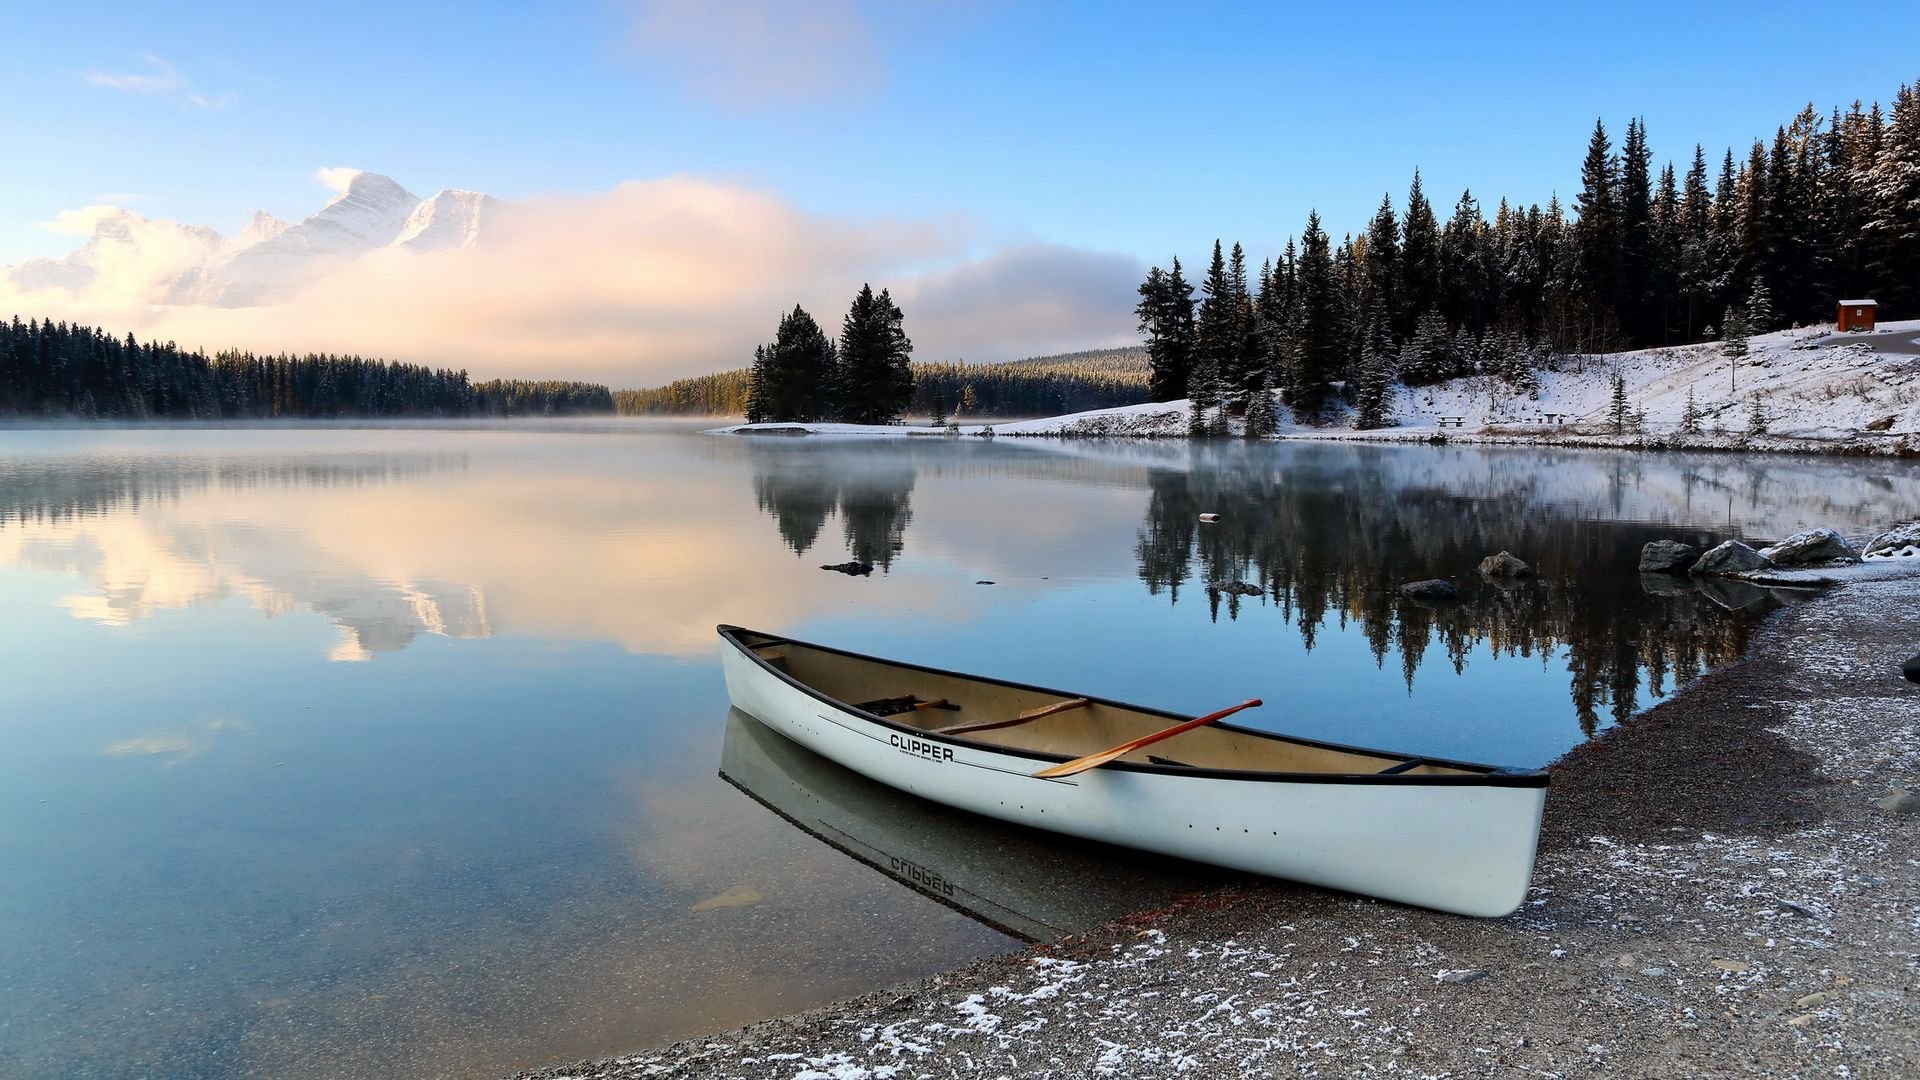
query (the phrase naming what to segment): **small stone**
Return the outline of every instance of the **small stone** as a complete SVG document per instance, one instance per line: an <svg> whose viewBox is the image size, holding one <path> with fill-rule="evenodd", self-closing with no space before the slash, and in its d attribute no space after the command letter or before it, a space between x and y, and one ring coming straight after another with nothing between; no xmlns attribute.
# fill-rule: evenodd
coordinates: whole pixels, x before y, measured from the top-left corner
<svg viewBox="0 0 1920 1080"><path fill-rule="evenodd" d="M731 909L755 906L766 901L766 895L751 885L736 885L714 896L693 905L691 910L698 912L713 910Z"/></svg>
<svg viewBox="0 0 1920 1080"><path fill-rule="evenodd" d="M1734 973L1743 973L1749 970L1749 965L1742 961L1714 958L1709 961L1713 966L1723 971Z"/></svg>
<svg viewBox="0 0 1920 1080"><path fill-rule="evenodd" d="M1771 565L1768 560L1752 547L1738 540L1728 540L1705 553L1689 570L1690 574L1697 576L1729 575L1764 569Z"/></svg>
<svg viewBox="0 0 1920 1080"><path fill-rule="evenodd" d="M1907 522L1877 536L1867 544L1862 554L1865 559L1908 557L1920 555L1920 522Z"/></svg>
<svg viewBox="0 0 1920 1080"><path fill-rule="evenodd" d="M1428 579L1402 584L1399 589L1400 594L1410 599L1428 603L1439 603L1450 602L1458 599L1458 590L1449 582L1442 579Z"/></svg>
<svg viewBox="0 0 1920 1080"><path fill-rule="evenodd" d="M1878 432L1890 430L1896 419L1892 414L1872 421L1865 425L1865 430Z"/></svg>
<svg viewBox="0 0 1920 1080"><path fill-rule="evenodd" d="M1817 1014L1813 1013L1806 1013L1787 1020L1785 1024L1796 1028L1805 1026L1813 1021L1817 1018Z"/></svg>
<svg viewBox="0 0 1920 1080"><path fill-rule="evenodd" d="M1448 983L1459 984L1470 983L1488 977L1490 972L1483 969L1473 969L1471 970L1458 970L1448 971L1440 977L1440 981Z"/></svg>
<svg viewBox="0 0 1920 1080"><path fill-rule="evenodd" d="M1684 573L1700 558L1701 550L1692 545L1672 540L1657 540L1647 543L1642 550L1638 569L1644 573Z"/></svg>
<svg viewBox="0 0 1920 1080"><path fill-rule="evenodd" d="M1807 918L1819 918L1818 913L1807 907L1787 900L1776 900L1776 907L1781 911Z"/></svg>
<svg viewBox="0 0 1920 1080"><path fill-rule="evenodd" d="M1533 577L1534 571L1527 563L1502 549L1499 553L1487 557L1480 562L1478 570L1483 576L1495 578Z"/></svg>
<svg viewBox="0 0 1920 1080"><path fill-rule="evenodd" d="M1805 1009L1817 1007L1839 996L1831 992L1816 992L1804 996L1794 1001L1794 1007Z"/></svg>
<svg viewBox="0 0 1920 1080"><path fill-rule="evenodd" d="M1820 528L1796 533L1760 551L1760 555L1778 566L1805 566L1832 563L1854 563L1860 560L1838 532L1830 528Z"/></svg>
<svg viewBox="0 0 1920 1080"><path fill-rule="evenodd" d="M1901 788L1895 787L1884 797L1873 804L1878 808L1890 812L1909 815L1920 815L1920 796Z"/></svg>

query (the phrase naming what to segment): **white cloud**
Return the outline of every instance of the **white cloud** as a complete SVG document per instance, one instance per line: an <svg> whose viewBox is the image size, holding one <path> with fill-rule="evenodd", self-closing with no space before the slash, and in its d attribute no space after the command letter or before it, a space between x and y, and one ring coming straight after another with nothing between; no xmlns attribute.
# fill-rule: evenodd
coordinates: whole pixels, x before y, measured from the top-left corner
<svg viewBox="0 0 1920 1080"><path fill-rule="evenodd" d="M884 67L870 28L851 0L623 0L632 22L628 40L654 64L676 75L694 95L734 108L828 98L861 89L879 81Z"/></svg>
<svg viewBox="0 0 1920 1080"><path fill-rule="evenodd" d="M324 185L337 194L345 195L353 179L362 174L363 170L345 167L323 167L316 170L315 177Z"/></svg>
<svg viewBox="0 0 1920 1080"><path fill-rule="evenodd" d="M831 329L862 282L891 287L905 312L917 359L992 360L1108 344L1131 335L1133 290L1144 267L1128 256L1032 245L979 254L975 227L963 220L829 218L802 212L771 193L692 177L626 182L607 192L519 204L472 248L427 252L381 247L355 260L317 263L305 284L270 306L231 308L165 303L170 285L193 266L225 250L217 234L105 205L66 212L53 227L95 234L75 257L0 273L0 309L67 319L195 347L337 351L467 368L477 377L536 376L583 378L634 387L747 364L754 345L770 338L781 312L800 302Z"/></svg>
<svg viewBox="0 0 1920 1080"><path fill-rule="evenodd" d="M147 52L140 58L152 70L144 72L118 72L86 71L81 77L91 85L137 94L161 97L204 109L224 108L232 99L230 94L208 95L195 88L190 80L165 60Z"/></svg>
<svg viewBox="0 0 1920 1080"><path fill-rule="evenodd" d="M109 204L124 206L155 201L155 197L143 194L126 192L110 192L95 196L94 203Z"/></svg>

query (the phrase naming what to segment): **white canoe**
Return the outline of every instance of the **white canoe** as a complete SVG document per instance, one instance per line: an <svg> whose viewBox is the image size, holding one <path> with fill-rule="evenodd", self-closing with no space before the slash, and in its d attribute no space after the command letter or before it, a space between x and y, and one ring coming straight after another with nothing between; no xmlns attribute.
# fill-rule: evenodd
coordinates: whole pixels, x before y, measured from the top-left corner
<svg viewBox="0 0 1920 1080"><path fill-rule="evenodd" d="M1525 900L1549 777L1542 771L1517 770L1335 745L1215 722L1074 776L1039 779L1033 772L1152 733L1188 718L1163 711L866 656L731 626L720 626L723 668L732 704L794 741L868 778L949 806L1065 834L1460 914L1500 917ZM1083 698L1087 704L1022 723L960 734L937 729L1013 719L1025 712ZM957 705L958 709L920 709L882 715L876 701L908 697Z"/></svg>

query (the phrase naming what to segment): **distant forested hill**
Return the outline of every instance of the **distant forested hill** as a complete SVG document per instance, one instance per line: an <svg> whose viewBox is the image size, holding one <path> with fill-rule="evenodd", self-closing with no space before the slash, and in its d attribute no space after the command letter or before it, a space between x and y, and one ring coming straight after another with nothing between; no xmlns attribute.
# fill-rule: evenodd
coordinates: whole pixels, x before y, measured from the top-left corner
<svg viewBox="0 0 1920 1080"><path fill-rule="evenodd" d="M1110 377L1123 382L1136 381L1144 385L1149 375L1148 353L1144 345L1105 349L1090 350L1034 357L1006 363L1007 368L1077 375Z"/></svg>
<svg viewBox="0 0 1920 1080"><path fill-rule="evenodd" d="M554 380L500 380L472 383L466 371L331 354L268 355L226 350L211 357L170 343L139 342L130 334L121 339L92 327L34 320L24 323L17 317L0 323L0 417L71 417L125 420L164 419L352 418L541 416L612 413L613 397L604 385Z"/></svg>
<svg viewBox="0 0 1920 1080"><path fill-rule="evenodd" d="M1059 414L1138 403L1147 400L1147 355L1144 346L1060 354L992 364L953 362L912 364L913 398L908 412L917 416L950 416L981 419ZM621 415L746 415L749 372L740 369L676 381L655 389L614 391L614 403Z"/></svg>

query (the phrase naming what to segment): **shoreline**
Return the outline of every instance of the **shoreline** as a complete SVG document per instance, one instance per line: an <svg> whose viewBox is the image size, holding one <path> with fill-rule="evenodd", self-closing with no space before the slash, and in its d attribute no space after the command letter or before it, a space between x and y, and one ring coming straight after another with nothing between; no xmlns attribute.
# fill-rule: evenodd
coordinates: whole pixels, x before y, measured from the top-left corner
<svg viewBox="0 0 1920 1080"><path fill-rule="evenodd" d="M805 437L857 439L884 438L932 439L959 438L1055 439L1065 441L1122 440L1189 442L1205 446L1249 442L1307 442L1416 445L1520 446L1646 452L1815 455L1906 458L1920 456L1920 447L1907 435L1866 433L1843 439L1783 436L1733 437L1643 434L1616 435L1588 432L1529 432L1490 428L1468 433L1429 427L1387 428L1366 431L1337 428L1295 430L1250 440L1240 434L1197 439L1183 432L1079 429L1072 426L1077 416L1008 422L989 436L983 431L993 424L967 425L956 434L936 428L901 425L856 429L851 425L775 423L754 426L736 425L707 429L705 434L777 438ZM1020 430L1015 424L1061 424L1059 430Z"/></svg>
<svg viewBox="0 0 1920 1080"><path fill-rule="evenodd" d="M1343 1075L1371 1072L1488 1075L1510 1072L1898 1076L1920 1073L1920 846L1920 758L1920 688L1901 680L1900 665L1920 644L1920 577L1860 578L1767 618L1745 657L1708 674L1556 761L1529 902L1505 919L1467 919L1271 880L1212 888L1081 935L806 1012L605 1060L522 1072L527 1080L708 1076L864 1080L898 1076L1169 1075L1189 1069Z"/></svg>

